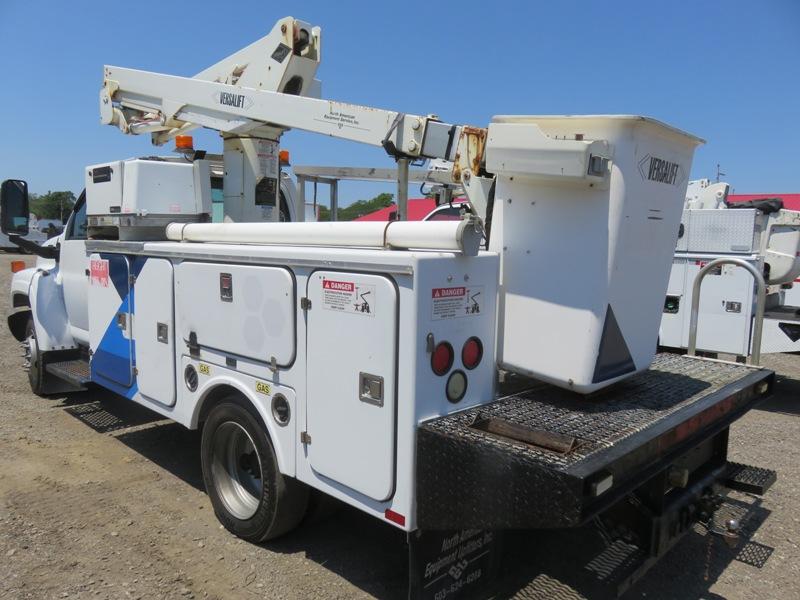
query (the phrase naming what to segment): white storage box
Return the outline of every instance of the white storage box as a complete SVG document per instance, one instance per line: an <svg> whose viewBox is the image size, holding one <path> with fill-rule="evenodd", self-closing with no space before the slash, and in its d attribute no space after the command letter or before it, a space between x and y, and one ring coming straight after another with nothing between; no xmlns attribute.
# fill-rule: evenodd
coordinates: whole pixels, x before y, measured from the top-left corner
<svg viewBox="0 0 800 600"><path fill-rule="evenodd" d="M86 178L87 213L91 235L100 234L105 237L110 229L118 231L119 239L164 239L164 227L171 222L193 222L210 220L211 209L210 186L210 164L205 159L191 163L149 159L131 159L86 167Z"/></svg>
<svg viewBox="0 0 800 600"><path fill-rule="evenodd" d="M210 212L210 207L203 206L203 195L195 193L194 171L193 164L139 159L133 159L86 167L87 212L89 216L128 214L143 216L173 214L180 215L204 213Z"/></svg>
<svg viewBox="0 0 800 600"><path fill-rule="evenodd" d="M499 295L498 358L499 366L586 394L647 368L653 359L672 259L676 243L694 149L702 140L653 120L634 116L581 116L525 117L494 117L487 141L487 170L497 175L489 248L501 254L501 283ZM536 160L544 151L562 151L563 170L551 161L542 167ZM527 152L528 160L506 161L507 157Z"/></svg>

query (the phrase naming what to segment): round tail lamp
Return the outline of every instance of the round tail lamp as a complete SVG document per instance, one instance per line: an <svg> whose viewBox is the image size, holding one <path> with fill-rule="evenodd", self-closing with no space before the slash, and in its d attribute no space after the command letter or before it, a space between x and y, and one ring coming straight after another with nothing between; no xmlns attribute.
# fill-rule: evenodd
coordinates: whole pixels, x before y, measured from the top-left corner
<svg viewBox="0 0 800 600"><path fill-rule="evenodd" d="M454 360L454 352L450 343L444 341L438 343L434 349L431 356L431 367L434 373L439 376L443 376L449 371L453 364Z"/></svg>

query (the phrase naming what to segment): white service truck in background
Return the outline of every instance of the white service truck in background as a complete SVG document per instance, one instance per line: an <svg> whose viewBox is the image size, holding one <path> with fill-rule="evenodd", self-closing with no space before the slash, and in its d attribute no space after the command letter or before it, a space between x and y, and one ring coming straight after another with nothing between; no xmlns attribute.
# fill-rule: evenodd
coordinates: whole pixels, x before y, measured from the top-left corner
<svg viewBox="0 0 800 600"><path fill-rule="evenodd" d="M697 332L697 348L704 352L733 354L744 358L752 354L800 351L800 303L793 301L795 282L800 276L800 212L785 209L778 199L764 199L741 204L727 204L729 184L702 179L690 182L668 285L659 338L660 345L667 348L680 349L688 347L694 281L701 269L710 262L719 259L740 259L762 274L766 289L763 329L758 351L754 348L757 317L753 275L737 264L722 264L714 268L702 281Z"/></svg>
<svg viewBox="0 0 800 600"><path fill-rule="evenodd" d="M149 133L161 144L202 125L223 134L225 223L208 223L212 165L205 153L191 150L183 161L136 159L86 167L86 189L55 246L32 249L52 262L14 276L10 331L29 346L31 386L40 394L100 386L202 433L201 462L207 492L219 521L234 534L257 543L287 533L303 519L311 490L331 496L408 533L411 595L438 598L470 594L489 577L495 543L504 529L571 528L608 521L640 550L642 561L629 561L607 583L624 589L699 520L716 532L713 517L727 487L764 493L776 474L727 461L728 427L771 389L773 373L748 366L679 356L654 355L664 294L694 149L701 140L652 119L633 116L497 116L486 128L444 123L433 115L421 116L319 99L320 29L287 16L262 39L190 79L106 66L100 98L101 120L130 134ZM408 163L421 158L440 159L448 166L439 175L464 190L471 211L456 222L324 223L280 222L276 210L265 223L261 206L277 201L281 174L277 142L290 126L381 147L397 162L399 207L408 188ZM2 231L26 233L27 186L14 180L2 184Z"/></svg>

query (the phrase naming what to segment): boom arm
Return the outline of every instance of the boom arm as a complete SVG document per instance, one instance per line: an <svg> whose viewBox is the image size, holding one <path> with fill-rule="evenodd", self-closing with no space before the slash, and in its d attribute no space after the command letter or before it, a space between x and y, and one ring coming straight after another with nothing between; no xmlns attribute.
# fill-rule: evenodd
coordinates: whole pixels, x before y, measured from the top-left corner
<svg viewBox="0 0 800 600"><path fill-rule="evenodd" d="M440 158L454 163L452 181L458 184L465 169L477 173L483 160L486 130L441 123L434 115L422 116L340 102L319 99L319 82L313 79L321 57L321 28L287 17L279 21L268 35L190 78L110 66L105 66L103 87L100 93L101 123L115 125L128 134L151 133L155 144L159 145L198 126L220 131L224 137L241 136L277 140L284 131L294 128L385 148L394 158Z"/></svg>
<svg viewBox="0 0 800 600"><path fill-rule="evenodd" d="M486 216L495 177L484 173L486 145L493 127L494 172L511 170L522 176L601 182L607 178L608 148L602 141L548 137L536 124L493 123L488 129L443 123L434 115L423 116L312 97L320 91L313 78L320 59L320 30L289 17L279 21L269 35L191 78L106 66L100 97L101 121L130 134L153 133L153 142L160 145L178 134L199 126L219 131L225 139L226 185L224 192L227 213L228 200L246 200L260 180L277 176L259 172L265 157L277 157L277 143L283 131L294 128L384 148L398 163L398 202L402 205L406 193L409 158L444 159L451 169L443 172L441 182L462 186L476 215ZM230 155L232 167L242 154L248 157L246 177L230 178L227 163ZM265 141L260 149L240 137ZM270 185L271 194L276 192L276 185Z"/></svg>
<svg viewBox="0 0 800 600"><path fill-rule="evenodd" d="M451 161L455 154L457 137L462 128L438 122L430 117L424 117L352 104L242 87L221 83L110 66L106 66L104 86L99 97L102 123L116 125L125 133L157 132L155 143L162 143L189 125L204 127L226 133L258 136L260 128L285 129L295 128L376 146L391 145L396 153L413 157L443 158Z"/></svg>

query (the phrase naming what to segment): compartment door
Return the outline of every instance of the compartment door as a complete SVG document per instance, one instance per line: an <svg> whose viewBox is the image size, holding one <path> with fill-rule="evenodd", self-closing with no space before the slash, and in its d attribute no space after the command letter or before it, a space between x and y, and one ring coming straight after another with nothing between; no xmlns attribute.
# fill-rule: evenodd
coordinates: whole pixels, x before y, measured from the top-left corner
<svg viewBox="0 0 800 600"><path fill-rule="evenodd" d="M317 271L309 278L307 294L312 304L307 314L307 387L307 431L311 438L308 450L310 464L315 472L376 500L385 500L393 495L395 480L395 443L397 331L398 298L394 284L387 277L364 274Z"/></svg>
<svg viewBox="0 0 800 600"><path fill-rule="evenodd" d="M130 265L127 256L112 254L92 254L89 263L89 335L92 354L90 365L92 379L102 385L114 389L115 385L126 389L117 391L124 394L133 384L133 360L131 326L131 315L133 304L133 296L130 284Z"/></svg>
<svg viewBox="0 0 800 600"><path fill-rule="evenodd" d="M164 259L148 258L144 263L136 281L136 303L133 324L138 389L142 395L152 400L168 406L174 405L176 397L175 375L173 266L170 261Z"/></svg>

